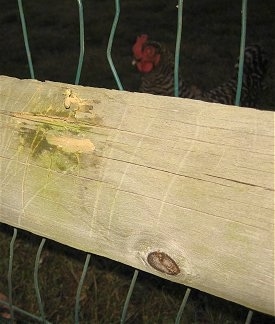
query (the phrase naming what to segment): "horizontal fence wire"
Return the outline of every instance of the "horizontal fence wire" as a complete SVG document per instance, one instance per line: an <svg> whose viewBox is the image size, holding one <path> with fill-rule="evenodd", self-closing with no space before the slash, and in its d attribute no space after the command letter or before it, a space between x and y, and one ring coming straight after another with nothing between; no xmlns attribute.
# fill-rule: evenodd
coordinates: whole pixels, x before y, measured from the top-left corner
<svg viewBox="0 0 275 324"><path fill-rule="evenodd" d="M14 246L17 235L17 230L15 227L10 244L10 250L8 272L8 285L9 295L8 302L2 301L0 302L9 307L11 314L11 320L14 321L14 312L18 312L33 319L43 323L50 324L47 320L44 312L42 299L40 293L38 281L38 272L42 250L47 239L43 238L42 239L37 252L34 269L34 281L35 291L41 316L36 316L24 310L13 305L12 288L12 271L14 251ZM240 105L241 91L242 87L243 71L244 56L246 33L247 5L247 0L242 0L242 26L241 31L240 54L238 69L238 81L236 94L235 105ZM179 0L178 5L177 37L176 39L175 54L174 77L174 92L175 96L179 96L179 62L182 27L183 0ZM115 33L119 19L120 11L120 0L115 0L115 14L111 30L107 47L107 58L111 69L119 90L124 90L112 59L112 49ZM75 85L79 84L83 63L85 50L84 37L84 17L82 1L77 0L79 13L79 56L75 80ZM18 0L18 5L20 16L25 47L28 63L31 78L34 79L35 77L28 37L27 29L23 7L22 0ZM79 323L80 303L80 299L81 291L89 265L91 254L87 253L83 269L76 293L75 308L75 315L74 317L75 323ZM121 324L125 323L129 304L135 286L139 271L135 269L125 301L120 322ZM178 312L174 323L179 324L190 293L191 289L187 288ZM249 310L244 324L250 324L253 315L253 311Z"/></svg>
<svg viewBox="0 0 275 324"><path fill-rule="evenodd" d="M15 312L20 314L26 317L28 317L40 323L42 322L42 318L24 310L14 305L12 305L11 309L9 308L12 312ZM1 300L0 304L2 304L8 307L10 307L9 303L2 300ZM7 322L7 321L4 322L5 324L16 323L15 317L14 319ZM44 324L51 324L53 323L46 320L45 320ZM23 322L24 321L18 323L23 323L25 324L30 323L25 321ZM0 318L0 324L1 322L1 316Z"/></svg>

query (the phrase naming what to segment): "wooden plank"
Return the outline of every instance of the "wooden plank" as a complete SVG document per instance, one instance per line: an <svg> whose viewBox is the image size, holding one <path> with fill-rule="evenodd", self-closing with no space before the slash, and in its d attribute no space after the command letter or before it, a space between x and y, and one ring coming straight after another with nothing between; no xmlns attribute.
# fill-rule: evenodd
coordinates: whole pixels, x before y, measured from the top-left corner
<svg viewBox="0 0 275 324"><path fill-rule="evenodd" d="M60 83L20 80L2 76L0 80L0 115L1 139L0 150L1 182L0 221L21 228L79 249L107 257L167 279L199 289L274 316L274 112L219 105L190 100L69 85Z"/></svg>

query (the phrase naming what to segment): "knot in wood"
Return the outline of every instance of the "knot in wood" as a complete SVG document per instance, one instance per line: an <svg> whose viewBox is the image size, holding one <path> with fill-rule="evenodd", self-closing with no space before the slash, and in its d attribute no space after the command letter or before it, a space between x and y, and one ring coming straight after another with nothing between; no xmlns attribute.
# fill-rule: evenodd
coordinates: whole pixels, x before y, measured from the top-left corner
<svg viewBox="0 0 275 324"><path fill-rule="evenodd" d="M180 273L180 269L176 263L170 256L163 252L157 251L153 251L155 252L150 252L147 257L147 260L150 265L155 269L163 273L170 275L176 275Z"/></svg>

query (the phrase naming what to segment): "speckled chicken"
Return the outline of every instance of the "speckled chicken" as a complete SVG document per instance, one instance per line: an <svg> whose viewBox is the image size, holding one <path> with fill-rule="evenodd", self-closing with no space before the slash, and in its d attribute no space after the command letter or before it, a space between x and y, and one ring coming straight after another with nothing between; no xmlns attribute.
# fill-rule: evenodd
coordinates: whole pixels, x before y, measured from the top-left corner
<svg viewBox="0 0 275 324"><path fill-rule="evenodd" d="M148 35L142 35L137 37L136 42L132 48L134 57L133 64L135 64L138 70L142 75L139 91L159 95L174 96L174 58L168 49L163 45L155 41L149 40ZM243 81L242 85L241 106L252 107L256 106L259 94L262 89L263 79L266 73L268 64L267 55L259 45L253 45L246 47L244 55ZM236 63L233 75L228 81L217 87L208 91L200 91L197 87L187 85L179 74L179 97L198 99L210 102L223 103L223 104L234 105L236 94L238 74L238 68Z"/></svg>

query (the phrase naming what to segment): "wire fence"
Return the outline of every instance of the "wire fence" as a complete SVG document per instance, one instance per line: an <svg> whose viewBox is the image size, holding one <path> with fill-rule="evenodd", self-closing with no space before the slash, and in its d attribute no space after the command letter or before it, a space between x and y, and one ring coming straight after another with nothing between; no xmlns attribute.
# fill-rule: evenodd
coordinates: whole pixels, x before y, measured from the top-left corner
<svg viewBox="0 0 275 324"><path fill-rule="evenodd" d="M39 282L39 262L46 239L42 238L36 255L34 269L34 284L36 297L39 310L40 316L37 316L20 308L16 307L13 303L13 286L12 277L14 254L15 244L17 236L17 229L14 228L12 238L10 242L8 273L8 302L0 300L0 303L9 307L11 315L11 322L15 321L15 313L19 313L31 319L44 323L50 323L47 319L43 306L42 298L40 293ZM244 53L246 34L247 0L242 0L242 6L241 11L242 13L240 47L240 55L238 75L238 83L235 104L239 106L241 95ZM119 90L124 90L112 58L112 49L118 23L120 16L120 0L115 0L115 12L112 26L109 37L106 54L110 67ZM175 97L179 95L179 70L182 27L183 0L179 0L178 5L178 11L177 32L175 48L174 90ZM80 80L85 50L84 23L84 15L82 1L77 0L79 16L79 56L75 79L75 85L79 84ZM35 75L30 47L29 45L27 27L22 0L18 0L18 8L20 15L26 53L29 67L30 77L34 79ZM88 253L84 264L82 274L78 286L75 299L74 318L74 323L80 323L80 311L81 292L89 264L92 256ZM124 304L121 316L120 323L125 323L127 316L127 311L136 282L139 274L139 270L134 270L131 282ZM183 296L182 302L178 311L175 317L175 323L180 323L189 296L191 292L191 288L187 288ZM250 324L253 315L253 311L249 310L244 324Z"/></svg>

